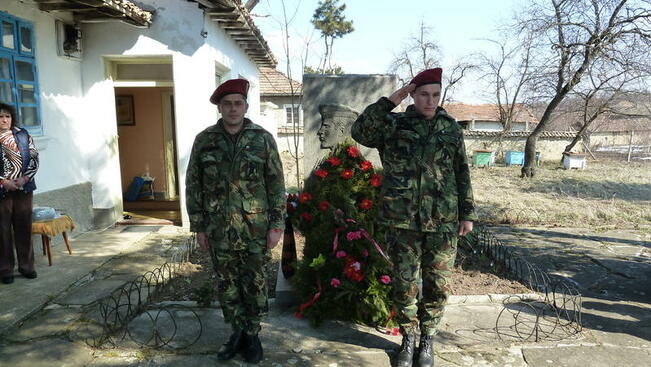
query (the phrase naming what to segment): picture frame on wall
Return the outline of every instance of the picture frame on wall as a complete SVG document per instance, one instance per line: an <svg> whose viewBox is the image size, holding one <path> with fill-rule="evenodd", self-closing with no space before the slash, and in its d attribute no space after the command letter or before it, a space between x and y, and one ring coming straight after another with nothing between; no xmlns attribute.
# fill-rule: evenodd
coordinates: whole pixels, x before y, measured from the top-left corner
<svg viewBox="0 0 651 367"><path fill-rule="evenodd" d="M116 110L117 124L120 126L135 126L135 121L134 100L133 95L119 95L115 97L116 99Z"/></svg>

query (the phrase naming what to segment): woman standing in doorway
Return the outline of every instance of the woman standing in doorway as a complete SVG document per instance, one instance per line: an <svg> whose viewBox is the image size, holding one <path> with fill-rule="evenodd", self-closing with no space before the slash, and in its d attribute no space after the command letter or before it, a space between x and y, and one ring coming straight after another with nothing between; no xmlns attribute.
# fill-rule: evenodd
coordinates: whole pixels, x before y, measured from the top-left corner
<svg viewBox="0 0 651 367"><path fill-rule="evenodd" d="M13 106L0 102L0 281L5 284L11 284L14 280L13 272L15 263L14 245L18 262L18 271L26 278L33 279L37 277L34 264L34 252L31 238L32 210L32 202L33 192L36 188L34 178L39 165L38 153L34 145L33 140L26 130L17 126L16 112Z"/></svg>

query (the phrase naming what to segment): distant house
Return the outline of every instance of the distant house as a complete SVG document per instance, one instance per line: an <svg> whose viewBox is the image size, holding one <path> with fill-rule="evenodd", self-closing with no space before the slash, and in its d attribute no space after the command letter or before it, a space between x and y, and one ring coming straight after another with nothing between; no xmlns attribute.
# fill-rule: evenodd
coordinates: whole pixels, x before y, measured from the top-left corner
<svg viewBox="0 0 651 367"><path fill-rule="evenodd" d="M516 106L516 113L509 132L504 132L500 122L498 105L492 104L486 104L474 105L459 103L450 103L443 106L449 114L457 120L464 129L464 138L469 157L477 150L489 150L494 153L493 160L503 159L505 151L523 151L526 140L530 133L535 127L538 121L531 110L521 105ZM559 160L564 149L575 136L575 132L561 131L543 131L538 138L537 150L541 155L541 160ZM581 151L581 147L577 147L577 151Z"/></svg>
<svg viewBox="0 0 651 367"><path fill-rule="evenodd" d="M0 101L17 106L21 123L30 131L40 152L41 164L36 178L38 187L34 203L61 209L73 217L81 230L111 225L122 217L124 193L134 177L144 175L154 177L154 196L179 201L184 209L185 174L192 143L197 133L216 122L218 109L207 101L214 88L225 79L243 77L251 82L248 117L260 121L260 88L259 67L275 67L276 61L250 14L240 0L31 0L2 0L0 4ZM269 125L264 127L273 132L276 127Z"/></svg>
<svg viewBox="0 0 651 367"><path fill-rule="evenodd" d="M277 135L278 145L281 151L294 151L294 134L297 134L300 155L303 151L303 130L304 124L302 102L302 83L291 79L283 73L271 67L261 67L259 80L260 82L260 91L261 111L262 119L267 122L267 125L277 127L273 133Z"/></svg>
<svg viewBox="0 0 651 367"><path fill-rule="evenodd" d="M298 127L301 134L303 130L302 91L302 84L289 78L283 73L274 68L262 67L260 70L260 99L263 110L273 109L274 118L277 123L277 134L293 133L293 126Z"/></svg>
<svg viewBox="0 0 651 367"><path fill-rule="evenodd" d="M633 148L633 152L651 152L651 97L647 94L627 94L612 104L607 111L602 113L592 122L583 136L585 142L593 151L614 152L628 152L630 144ZM569 100L559 107L559 111L554 115L547 128L551 130L564 131L569 131L575 134L581 129L584 115L576 110L581 108L580 102Z"/></svg>
<svg viewBox="0 0 651 367"><path fill-rule="evenodd" d="M466 130L475 131L502 131L503 129L500 119L499 108L497 104L483 104L475 105L459 103L450 103L444 105L445 110L461 124ZM511 124L511 131L531 131L536 124L537 120L531 111L527 108L521 105L517 105L514 120Z"/></svg>
<svg viewBox="0 0 651 367"><path fill-rule="evenodd" d="M627 152L630 146L634 153L651 153L651 116L635 116L607 115L599 119L590 130L588 136L590 148L596 151L613 152Z"/></svg>

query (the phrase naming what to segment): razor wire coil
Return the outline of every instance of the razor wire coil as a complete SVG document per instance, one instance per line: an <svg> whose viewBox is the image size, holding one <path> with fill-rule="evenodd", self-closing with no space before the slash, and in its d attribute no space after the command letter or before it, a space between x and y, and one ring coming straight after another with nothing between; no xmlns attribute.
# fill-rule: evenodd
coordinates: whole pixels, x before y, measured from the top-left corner
<svg viewBox="0 0 651 367"><path fill-rule="evenodd" d="M202 334L204 327L198 314L190 307L179 304L167 304L152 306L153 298L173 279L179 275L179 271L183 265L189 261L190 256L197 248L196 234L192 234L187 240L184 246L175 249L168 257L166 262L152 270L146 272L116 289L107 296L98 300L89 306L89 314L95 316L90 318L96 322L83 324L85 329L79 331L87 345L96 348L100 348L108 345L115 347L118 342L128 338L137 345L153 348L164 348L176 350L189 347L198 341ZM191 333L186 342L180 342L181 326L176 319L176 313L181 312L192 315L190 325ZM149 323L147 327L136 330L131 323L137 319L143 319ZM183 327L187 328L189 322L184 322ZM142 329L147 330L143 335Z"/></svg>
<svg viewBox="0 0 651 367"><path fill-rule="evenodd" d="M470 234L462 237L460 244L464 249L486 255L499 264L509 273L524 283L525 286L541 295L540 299L533 299L525 295L516 295L506 298L503 302L503 308L498 315L495 325L495 330L500 340L515 339L527 341L558 340L578 333L582 331L581 316L581 294L576 287L561 277L553 277L520 256L511 248L505 245L486 228L478 227Z"/></svg>

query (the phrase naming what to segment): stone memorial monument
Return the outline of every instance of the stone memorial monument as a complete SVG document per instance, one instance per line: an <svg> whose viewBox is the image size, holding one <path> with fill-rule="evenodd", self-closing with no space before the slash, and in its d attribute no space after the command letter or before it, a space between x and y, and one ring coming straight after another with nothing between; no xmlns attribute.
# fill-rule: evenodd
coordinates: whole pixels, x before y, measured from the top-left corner
<svg viewBox="0 0 651 367"><path fill-rule="evenodd" d="M352 141L350 130L353 122L366 106L376 101L383 96L388 96L398 88L398 78L394 75L361 75L357 74L337 75L305 74L303 78L303 99L302 103L304 115L304 177L308 176L318 161L329 154L334 146L347 138ZM359 146L362 152L366 158L372 161L375 166L380 167L380 161L376 150Z"/></svg>

